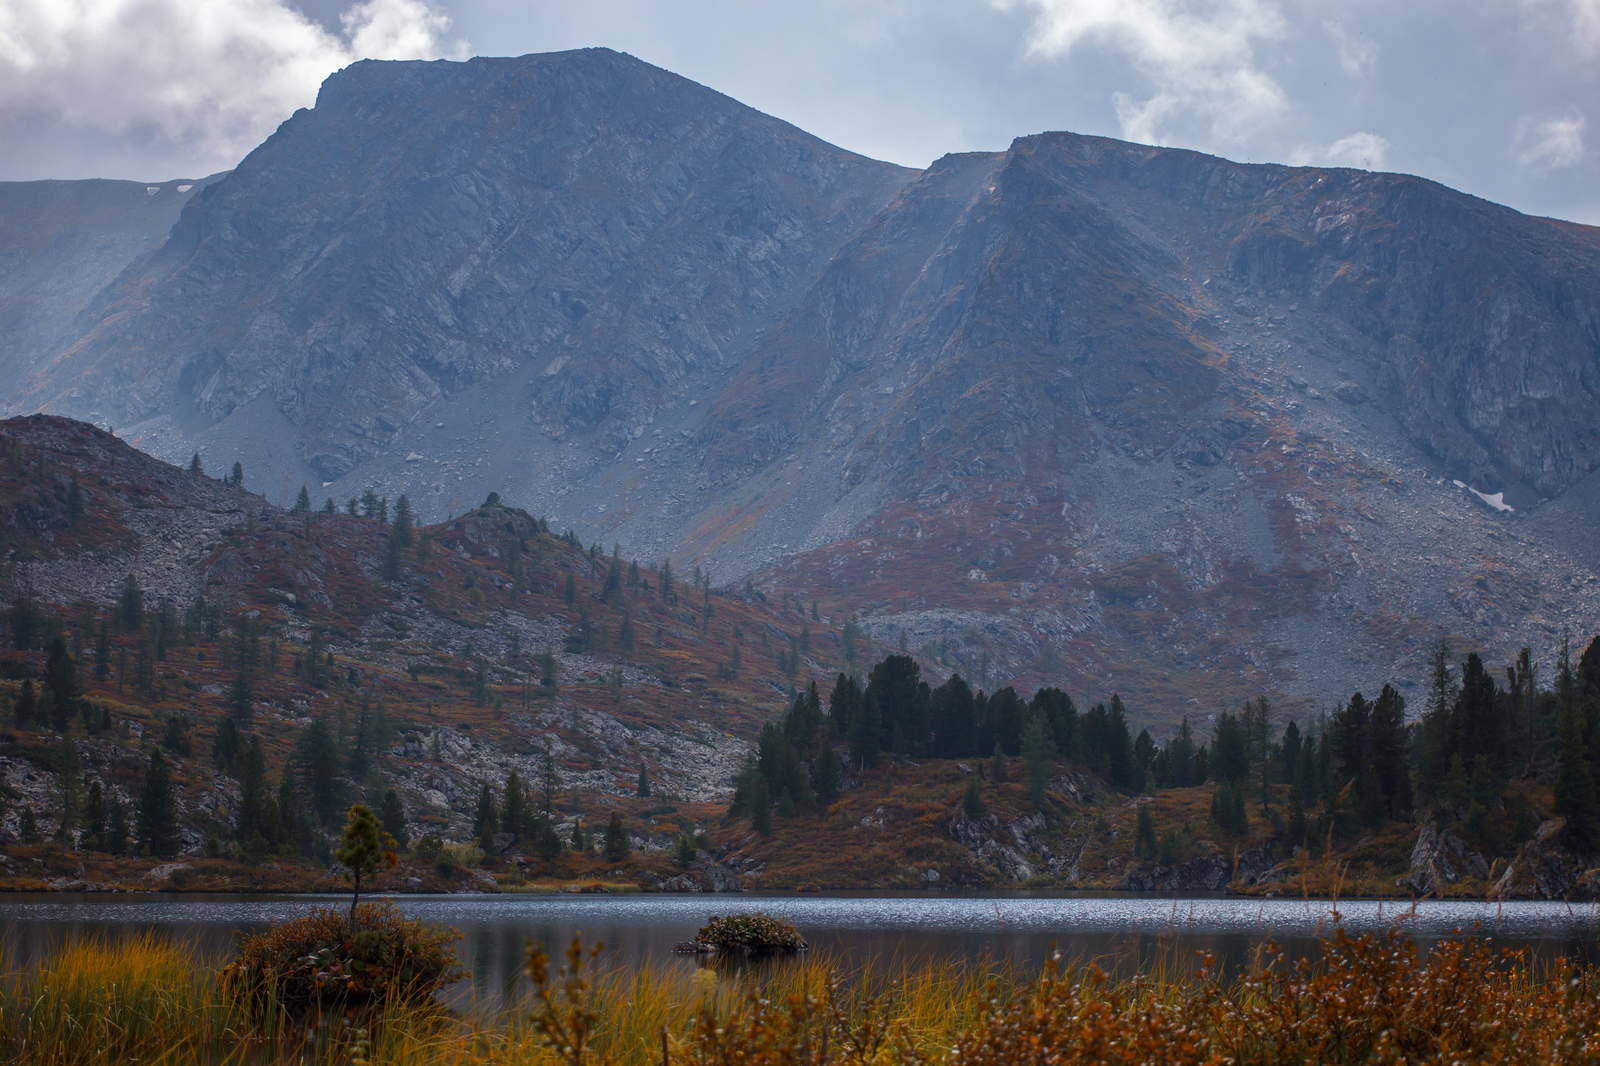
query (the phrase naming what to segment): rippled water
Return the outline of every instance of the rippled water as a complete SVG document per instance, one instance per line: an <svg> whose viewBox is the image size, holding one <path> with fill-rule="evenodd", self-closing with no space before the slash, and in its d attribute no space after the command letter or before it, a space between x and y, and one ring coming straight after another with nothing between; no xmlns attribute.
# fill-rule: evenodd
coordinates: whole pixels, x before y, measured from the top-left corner
<svg viewBox="0 0 1600 1066"><path fill-rule="evenodd" d="M575 931L608 945L608 957L623 964L649 960L675 967L696 964L670 953L711 915L762 909L794 921L815 948L855 964L871 960L921 960L950 956L1037 965L1054 944L1071 958L1093 958L1117 972L1192 965L1200 952L1213 952L1228 970L1238 969L1270 937L1291 953L1313 952L1338 923L1354 933L1399 925L1424 947L1459 930L1548 957L1567 956L1593 962L1600 910L1561 903L1426 902L1417 906L1361 901L1340 902L1336 919L1327 901L1145 898L1074 895L981 896L860 894L840 896L574 895L399 896L393 902L409 916L454 926L463 933L462 951L473 974L470 993L494 1002L516 992L528 938L563 948ZM93 933L112 935L155 929L191 938L204 954L222 955L237 933L303 914L310 905L338 905L349 897L38 896L0 898L0 920L23 960L40 960L63 940Z"/></svg>

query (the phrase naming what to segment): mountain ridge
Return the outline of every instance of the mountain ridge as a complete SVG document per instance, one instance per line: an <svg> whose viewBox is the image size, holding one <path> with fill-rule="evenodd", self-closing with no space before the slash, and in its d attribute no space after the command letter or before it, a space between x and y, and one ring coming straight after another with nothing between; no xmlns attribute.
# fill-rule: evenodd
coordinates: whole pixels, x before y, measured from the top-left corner
<svg viewBox="0 0 1600 1066"><path fill-rule="evenodd" d="M118 424L137 446L176 462L199 450L212 468L239 461L272 498L407 494L427 519L459 513L490 491L596 539L853 613L879 639L1004 678L1040 683L1062 663L1088 703L1118 688L1170 726L1179 714L1268 690L1304 702L1384 676L1414 686L1438 637L1506 657L1521 643L1552 645L1562 628L1600 629L1600 579L1590 562L1600 419L1600 229L1527 216L1412 176L1255 163L1060 132L1018 138L1006 151L945 156L920 172L864 159L628 56L590 50L503 60L353 65L232 172L187 205L166 243L100 291L76 339L41 358L12 410L39 407Z"/></svg>

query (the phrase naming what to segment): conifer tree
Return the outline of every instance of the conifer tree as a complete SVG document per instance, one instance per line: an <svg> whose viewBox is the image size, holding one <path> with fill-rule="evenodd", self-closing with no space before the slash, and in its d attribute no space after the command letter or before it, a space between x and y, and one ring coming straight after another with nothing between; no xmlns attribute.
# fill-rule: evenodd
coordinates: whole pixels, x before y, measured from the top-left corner
<svg viewBox="0 0 1600 1066"><path fill-rule="evenodd" d="M349 810L336 858L348 871L345 876L352 883L352 900L349 919L353 924L362 881L375 876L382 868L392 868L398 865L395 840L384 831L378 819L369 808L362 804L355 804Z"/></svg>
<svg viewBox="0 0 1600 1066"><path fill-rule="evenodd" d="M1573 701L1567 699L1562 715L1558 773L1554 788L1553 807L1556 815L1566 817L1566 833L1579 844L1588 845L1596 841L1600 825L1600 805L1596 802L1595 787L1589 765L1589 754L1583 738L1581 717Z"/></svg>
<svg viewBox="0 0 1600 1066"><path fill-rule="evenodd" d="M377 813L385 831L395 842L395 850L403 852L409 846L404 808L395 789L391 788L386 790Z"/></svg>
<svg viewBox="0 0 1600 1066"><path fill-rule="evenodd" d="M80 847L86 850L107 851L108 813L101 782L97 780L91 783L83 811L83 821L84 831L79 840Z"/></svg>
<svg viewBox="0 0 1600 1066"><path fill-rule="evenodd" d="M1052 759L1055 754L1054 744L1042 715L1036 713L1032 715L1021 737L1020 755L1024 761L1026 792L1031 801L1037 804L1042 804Z"/></svg>
<svg viewBox="0 0 1600 1066"><path fill-rule="evenodd" d="M1147 803L1140 806L1136 820L1134 851L1136 857L1151 858L1157 854L1158 848L1153 817Z"/></svg>
<svg viewBox="0 0 1600 1066"><path fill-rule="evenodd" d="M493 794L488 783L484 782L481 786L480 793L474 815L472 826L473 835L486 854L493 855L495 851L493 838L498 829L498 819Z"/></svg>
<svg viewBox="0 0 1600 1066"><path fill-rule="evenodd" d="M137 834L141 849L156 857L171 858L178 854L181 843L170 767L158 748L151 752L140 794L137 815Z"/></svg>
<svg viewBox="0 0 1600 1066"><path fill-rule="evenodd" d="M188 470L191 474L197 476L203 476L204 472L203 465L199 453L197 452L193 454Z"/></svg>
<svg viewBox="0 0 1600 1066"><path fill-rule="evenodd" d="M745 804L752 821L752 827L764 836L771 834L771 810L772 802L770 790L766 777L758 773L753 775L749 785Z"/></svg>
<svg viewBox="0 0 1600 1066"><path fill-rule="evenodd" d="M241 487L243 480L243 470L242 465L239 461L235 461L232 468L229 480L232 485L236 487Z"/></svg>
<svg viewBox="0 0 1600 1066"><path fill-rule="evenodd" d="M812 788L818 803L825 808L838 798L841 784L842 768L837 754L831 745L824 747L813 761L811 770Z"/></svg>
<svg viewBox="0 0 1600 1066"><path fill-rule="evenodd" d="M524 834L524 826L527 820L526 801L526 790L517 771L514 767L508 775L505 785L501 812L499 820L501 831L512 834L514 838L521 839Z"/></svg>
<svg viewBox="0 0 1600 1066"><path fill-rule="evenodd" d="M997 741L994 747L989 774L991 781L996 784L1002 784L1007 782L1009 778L1006 758L1001 744Z"/></svg>
<svg viewBox="0 0 1600 1066"><path fill-rule="evenodd" d="M962 806L969 818L977 818L983 813L983 802L978 778L975 774L968 776L963 795Z"/></svg>
<svg viewBox="0 0 1600 1066"><path fill-rule="evenodd" d="M613 811L604 833L604 854L607 860L613 862L620 861L628 855L631 850L631 845L619 811Z"/></svg>
<svg viewBox="0 0 1600 1066"><path fill-rule="evenodd" d="M651 794L651 786L648 777L645 763L641 760L638 773L636 789L636 795L640 797L649 797Z"/></svg>

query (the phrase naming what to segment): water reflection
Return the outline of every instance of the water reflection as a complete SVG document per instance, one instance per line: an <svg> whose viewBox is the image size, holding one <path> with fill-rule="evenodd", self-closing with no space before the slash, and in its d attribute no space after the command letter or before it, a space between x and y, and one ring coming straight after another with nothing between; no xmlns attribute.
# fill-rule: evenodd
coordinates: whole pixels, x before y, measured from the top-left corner
<svg viewBox="0 0 1600 1066"><path fill-rule="evenodd" d="M588 942L604 941L610 965L650 964L687 971L699 963L670 953L712 915L759 909L793 920L817 950L839 958L848 968L951 957L1036 968L1054 945L1072 960L1093 960L1114 973L1193 971L1201 952L1214 953L1226 972L1240 972L1269 937L1292 953L1313 953L1337 923L1326 901L1107 897L1076 894L984 896L860 894L841 896L400 896L393 900L406 915L453 926L463 932L462 953L473 976L458 994L500 1004L521 995L524 945L529 939L545 942L557 955L580 929ZM31 965L65 941L93 934L115 936L148 930L169 932L194 942L201 958L221 959L239 934L302 914L311 904L338 905L348 897L118 895L65 896L54 894L0 898L0 917L19 961ZM1459 929L1513 947L1527 947L1542 959L1570 958L1592 963L1599 911L1560 903L1427 902L1417 906L1360 901L1339 903L1339 920L1351 932L1385 929L1396 922L1425 948Z"/></svg>

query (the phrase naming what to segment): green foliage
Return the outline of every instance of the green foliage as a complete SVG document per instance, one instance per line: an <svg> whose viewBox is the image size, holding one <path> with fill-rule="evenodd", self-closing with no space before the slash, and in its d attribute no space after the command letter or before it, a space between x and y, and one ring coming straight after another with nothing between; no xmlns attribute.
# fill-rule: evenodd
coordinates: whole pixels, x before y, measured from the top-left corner
<svg viewBox="0 0 1600 1066"><path fill-rule="evenodd" d="M674 861L681 868L686 869L694 863L698 854L698 844L693 834L689 831L685 831L677 837L674 849Z"/></svg>
<svg viewBox="0 0 1600 1066"><path fill-rule="evenodd" d="M984 807L980 785L977 775L972 775L967 778L962 801L962 806L967 815L972 818L977 818L983 813Z"/></svg>
<svg viewBox="0 0 1600 1066"><path fill-rule="evenodd" d="M604 832L603 852L607 860L613 862L621 861L631 852L631 844L619 811L613 811Z"/></svg>
<svg viewBox="0 0 1600 1066"><path fill-rule="evenodd" d="M172 858L178 854L181 844L177 811L170 767L158 748L151 752L139 798L137 813L137 834L140 845L148 854L162 858Z"/></svg>
<svg viewBox="0 0 1600 1066"><path fill-rule="evenodd" d="M381 869L395 867L398 863L395 839L384 831L378 819L369 808L362 804L355 804L349 809L336 859L349 870L345 875L352 885L352 900L350 918L353 924L362 880L376 876Z"/></svg>
<svg viewBox="0 0 1600 1066"><path fill-rule="evenodd" d="M1056 752L1054 743L1043 715L1035 713L1031 716L1023 732L1020 745L1020 753L1024 761L1026 791L1030 800L1036 804L1043 802L1050 769Z"/></svg>
<svg viewBox="0 0 1600 1066"><path fill-rule="evenodd" d="M1137 857L1146 858L1155 858L1159 851L1155 828L1155 823L1148 804L1142 804L1139 809L1137 818L1134 845L1134 852Z"/></svg>

